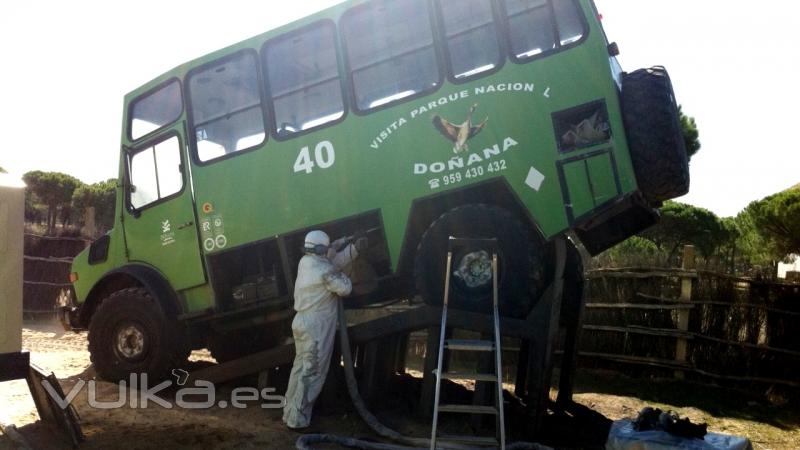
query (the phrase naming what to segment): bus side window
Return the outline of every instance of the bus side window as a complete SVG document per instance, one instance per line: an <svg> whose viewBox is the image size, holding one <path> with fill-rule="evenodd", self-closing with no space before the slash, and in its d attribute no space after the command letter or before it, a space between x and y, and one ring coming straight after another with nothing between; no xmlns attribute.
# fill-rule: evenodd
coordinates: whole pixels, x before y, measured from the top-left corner
<svg viewBox="0 0 800 450"><path fill-rule="evenodd" d="M265 77L274 110L274 125L279 137L283 137L323 125L339 119L344 115L344 106L337 59L335 28L333 22L321 22L297 33L291 33L266 43L262 52Z"/></svg>
<svg viewBox="0 0 800 450"><path fill-rule="evenodd" d="M553 3L557 26L559 33L560 45L566 45L578 41L584 36L583 23L581 19L581 12L574 1L556 1Z"/></svg>
<svg viewBox="0 0 800 450"><path fill-rule="evenodd" d="M507 16L509 39L512 53L516 59L527 59L579 40L583 35L583 24L580 17L580 13L575 4L574 0L504 0L505 11Z"/></svg>
<svg viewBox="0 0 800 450"><path fill-rule="evenodd" d="M180 83L174 78L166 84L149 93L133 101L131 105L128 127L128 136L130 140L136 140L161 128L173 122L179 118L183 109Z"/></svg>
<svg viewBox="0 0 800 450"><path fill-rule="evenodd" d="M259 87L256 54L247 50L222 59L193 72L188 76L189 98L191 109L192 130L198 158L202 163L236 152L249 149L262 144L266 138L265 124Z"/></svg>
<svg viewBox="0 0 800 450"><path fill-rule="evenodd" d="M154 145L135 152L130 158L130 190L129 205L135 209L141 208L173 195L181 191L183 187L183 179L181 171L180 147L178 138L174 136Z"/></svg>
<svg viewBox="0 0 800 450"><path fill-rule="evenodd" d="M450 66L451 74L455 79L465 79L496 68L501 62L500 46L492 10L492 2L488 0L438 0L437 4L444 29Z"/></svg>
<svg viewBox="0 0 800 450"><path fill-rule="evenodd" d="M347 54L356 106L358 110L364 111L382 106L434 89L440 82L440 78L427 2L423 0L408 0L392 2L374 0L346 11L340 26Z"/></svg>

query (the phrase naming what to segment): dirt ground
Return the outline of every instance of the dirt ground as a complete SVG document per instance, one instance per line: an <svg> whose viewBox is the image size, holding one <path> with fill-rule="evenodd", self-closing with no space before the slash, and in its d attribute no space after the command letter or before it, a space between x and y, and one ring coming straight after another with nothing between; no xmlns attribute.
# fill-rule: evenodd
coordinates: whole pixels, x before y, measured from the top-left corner
<svg viewBox="0 0 800 450"><path fill-rule="evenodd" d="M650 405L673 410L698 422L709 422L709 431L749 436L756 449L800 449L800 412L791 405L773 406L761 398L733 391L684 382L631 379L611 372L581 372L578 376L575 399L589 413L605 421L634 416L642 407ZM250 401L245 409L215 407L208 409L165 408L152 403L146 409L127 406L115 409L97 409L90 407L86 388L73 399L86 439L80 449L209 448L237 449L260 448L291 449L299 434L286 430L280 420L281 409L261 409L256 401ZM30 351L33 362L48 372L53 371L61 381L64 392L68 393L81 379L90 380L95 377L89 361L85 334L66 333L57 325L28 324L24 330L24 347ZM0 383L1 417L7 423L13 423L34 448L70 449L40 422L24 381ZM315 415L314 430L356 437L375 438L341 395L340 404L323 406L323 411ZM408 407L401 402L377 406L381 420L405 433L426 436L426 425L407 421ZM112 401L118 399L118 385L97 381L98 400ZM206 351L195 351L190 358L198 364L213 360ZM217 400L231 395L232 385L225 385L217 388ZM6 436L0 434L0 449L15 447ZM167 391L160 396L174 402L175 392ZM413 393L397 391L397 398L410 397ZM241 380L240 383L255 385L255 380Z"/></svg>

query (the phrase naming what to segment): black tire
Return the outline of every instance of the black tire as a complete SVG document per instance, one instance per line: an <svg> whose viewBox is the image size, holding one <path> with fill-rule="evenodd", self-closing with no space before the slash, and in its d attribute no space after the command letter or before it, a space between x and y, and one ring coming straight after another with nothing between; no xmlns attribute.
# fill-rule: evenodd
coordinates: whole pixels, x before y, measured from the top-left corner
<svg viewBox="0 0 800 450"><path fill-rule="evenodd" d="M669 75L663 67L658 66L648 69L641 69L626 75L622 78L621 103L624 123L633 166L640 191L651 204L657 205L665 201L688 193L690 181L688 159L680 125L678 109Z"/></svg>
<svg viewBox="0 0 800 450"><path fill-rule="evenodd" d="M544 244L536 236L532 236L514 216L504 209L488 205L476 204L455 208L443 214L429 226L423 235L417 250L414 275L418 292L429 305L441 305L443 300L447 251L449 235L460 238L498 238L498 275L500 307L500 315L519 318L526 316L540 295L544 281L542 258ZM470 287L463 279L453 275L451 281L450 305L456 308L489 314L492 306L492 280ZM482 251L480 247L459 249L453 256L453 272L458 268L465 255Z"/></svg>
<svg viewBox="0 0 800 450"><path fill-rule="evenodd" d="M91 320L88 334L90 357L98 376L109 381L119 381L127 379L131 373L146 374L150 380L160 380L168 377L172 369L184 367L189 350L185 330L176 320L168 318L160 306L144 288L129 288L115 292L101 302Z"/></svg>
<svg viewBox="0 0 800 450"><path fill-rule="evenodd" d="M223 334L216 334L209 337L208 342L208 348L212 356L219 363L227 362L233 360L264 350L274 347L283 339L288 337L288 333L284 332L285 327L284 323L271 324L263 325L264 328L253 328L235 331Z"/></svg>

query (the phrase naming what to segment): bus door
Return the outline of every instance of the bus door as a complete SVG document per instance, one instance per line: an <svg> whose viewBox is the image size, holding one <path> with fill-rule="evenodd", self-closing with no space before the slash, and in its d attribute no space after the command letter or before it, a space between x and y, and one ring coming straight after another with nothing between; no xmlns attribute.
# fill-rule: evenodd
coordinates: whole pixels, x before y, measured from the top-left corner
<svg viewBox="0 0 800 450"><path fill-rule="evenodd" d="M206 278L201 257L188 165L185 160L185 142L182 135L183 123L179 121L176 125L141 144L125 149L125 210L122 216L129 261L143 262L153 266L165 275L174 289L179 290L203 284Z"/></svg>

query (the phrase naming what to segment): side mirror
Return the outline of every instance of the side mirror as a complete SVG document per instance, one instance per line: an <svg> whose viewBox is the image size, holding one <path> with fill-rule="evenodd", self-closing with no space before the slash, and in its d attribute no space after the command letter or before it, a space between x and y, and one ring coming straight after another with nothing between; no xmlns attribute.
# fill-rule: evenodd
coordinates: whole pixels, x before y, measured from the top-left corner
<svg viewBox="0 0 800 450"><path fill-rule="evenodd" d="M613 42L608 44L607 49L610 56L615 57L619 55L620 53L619 47L617 43Z"/></svg>

